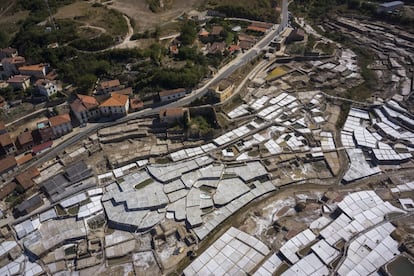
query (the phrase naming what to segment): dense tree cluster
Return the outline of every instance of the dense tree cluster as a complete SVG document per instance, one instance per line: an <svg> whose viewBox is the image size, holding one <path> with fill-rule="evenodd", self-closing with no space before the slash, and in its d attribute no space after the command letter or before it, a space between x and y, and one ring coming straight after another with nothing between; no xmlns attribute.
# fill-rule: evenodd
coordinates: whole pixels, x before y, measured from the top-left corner
<svg viewBox="0 0 414 276"><path fill-rule="evenodd" d="M217 1L218 6L213 9L224 14L228 17L247 18L247 19L263 21L270 22L277 22L279 19L279 13L275 10L276 1L266 0L259 0L255 1L251 1L248 6L243 3L235 3L231 5L223 4Z"/></svg>

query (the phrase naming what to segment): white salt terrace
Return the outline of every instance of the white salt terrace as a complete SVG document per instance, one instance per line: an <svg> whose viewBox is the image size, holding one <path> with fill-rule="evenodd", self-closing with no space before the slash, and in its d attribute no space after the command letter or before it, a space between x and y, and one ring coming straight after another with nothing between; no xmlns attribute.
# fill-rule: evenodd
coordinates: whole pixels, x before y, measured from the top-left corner
<svg viewBox="0 0 414 276"><path fill-rule="evenodd" d="M344 213L341 215L324 229L320 231L320 235L325 239L327 243L333 246L337 242L342 239L347 241L354 235L384 220L384 215L391 213L404 213L406 212L391 205L389 202L385 202L373 191L363 191L361 192L353 193L345 197L344 200L339 203L338 206Z"/></svg>
<svg viewBox="0 0 414 276"><path fill-rule="evenodd" d="M237 210L255 198L264 194L275 190L274 185L270 182L261 183L256 181L252 184L253 190L244 184L268 175L263 165L257 161L226 167L221 164L212 164L212 158L201 157L196 159L174 164L151 166L147 167L148 172L144 170L128 175L111 184L106 187L107 192L102 197L104 208L112 227L133 231L144 231L158 223L165 217L179 221L186 220L188 226L194 229L201 240L213 229ZM208 220L202 209L216 207L215 214L221 214L219 218ZM215 189L208 192L199 190L203 186ZM145 182L144 187L134 188ZM156 182L159 178L166 183ZM96 207L93 211L98 211L99 206Z"/></svg>
<svg viewBox="0 0 414 276"><path fill-rule="evenodd" d="M187 267L183 271L184 275L188 276L197 275L242 275L250 274L253 270L270 252L267 246L257 239L235 228L232 227L217 240L204 252Z"/></svg>
<svg viewBox="0 0 414 276"><path fill-rule="evenodd" d="M262 96L262 97L258 99L251 104L250 105L253 109L257 111L258 110L259 110L265 106L265 104L269 99L269 97L267 96Z"/></svg>
<svg viewBox="0 0 414 276"><path fill-rule="evenodd" d="M273 275L282 264L282 260L275 254L272 254L259 268L253 275L254 276L266 276Z"/></svg>
<svg viewBox="0 0 414 276"><path fill-rule="evenodd" d="M225 179L220 181L217 189L215 194L213 198L215 204L220 206L225 205L229 203L235 199L246 193L251 190L244 184L244 182L237 178L234 178L230 179Z"/></svg>
<svg viewBox="0 0 414 276"><path fill-rule="evenodd" d="M198 147L196 147L184 149L171 153L170 156L173 161L178 161L204 154L209 152L217 148L213 143L209 143Z"/></svg>
<svg viewBox="0 0 414 276"><path fill-rule="evenodd" d="M377 148L377 139L365 128L361 127L354 129L354 136L358 146L370 148Z"/></svg>
<svg viewBox="0 0 414 276"><path fill-rule="evenodd" d="M365 157L361 149L346 149L347 154L350 161L350 165L349 168L343 178L346 182L350 182L359 179L376 174L380 173L381 171L379 167L372 167L366 162Z"/></svg>
<svg viewBox="0 0 414 276"><path fill-rule="evenodd" d="M394 240L389 236L395 229L395 228L392 224L387 222L388 223L378 226L351 242L346 253L346 259L339 268L338 273L340 275L367 275L375 272L379 268L393 259L393 258L400 253L398 249L398 242Z"/></svg>
<svg viewBox="0 0 414 276"><path fill-rule="evenodd" d="M394 188L391 188L391 192L394 193L404 192L409 191L413 191L414 189L414 182L409 182L409 183L398 185Z"/></svg>
<svg viewBox="0 0 414 276"><path fill-rule="evenodd" d="M228 218L234 213L244 206L249 203L256 198L273 191L277 188L270 182L265 182L261 183L256 181L252 183L256 187L228 204L210 213L203 216L203 225L193 229L197 236L200 240L204 239L207 235L221 223Z"/></svg>
<svg viewBox="0 0 414 276"><path fill-rule="evenodd" d="M311 248L314 253L319 256L320 259L327 265L331 264L332 260L333 261L339 256L340 252L327 243L325 240L320 240L320 241L313 245Z"/></svg>
<svg viewBox="0 0 414 276"><path fill-rule="evenodd" d="M395 150L391 149L373 149L373 153L375 157L378 161L403 161L412 158L412 154L408 153L397 153Z"/></svg>
<svg viewBox="0 0 414 276"><path fill-rule="evenodd" d="M238 139L249 133L251 130L246 126L248 125L244 125L242 126L224 134L213 140L216 145L221 146L228 143L234 141L232 140Z"/></svg>
<svg viewBox="0 0 414 276"><path fill-rule="evenodd" d="M249 106L246 104L242 104L234 109L228 113L227 112L228 117L232 119L243 116L249 114L249 111L247 109Z"/></svg>
<svg viewBox="0 0 414 276"><path fill-rule="evenodd" d="M316 236L311 230L307 229L306 229L295 236L291 239L286 242L280 249L280 252L293 264L300 260L296 254L299 250L305 247L313 241L315 240Z"/></svg>
<svg viewBox="0 0 414 276"><path fill-rule="evenodd" d="M357 238L350 244L345 261L337 272L341 275L367 275L372 273L388 262L398 254L398 243L388 235L396 228L387 222L382 224L385 215L391 213L404 213L406 212L393 206L389 202L385 202L373 191L362 191L349 194L337 205L344 212L333 221L327 217L322 217L312 222L309 228L319 233L322 239L311 246L312 253L300 259L298 253L303 248L316 241L316 235L309 229L304 230L288 241L280 248L280 252L292 265L283 275L329 275L328 267L342 254L334 247L339 240L348 241L359 233L370 227L376 227ZM254 275L270 275L275 272L282 262L277 256L272 257L272 264L265 268L263 264Z"/></svg>
<svg viewBox="0 0 414 276"><path fill-rule="evenodd" d="M329 271L328 269L319 259L314 253L311 253L300 260L283 273L281 274L282 276L303 275L309 275L316 276L325 275L329 275Z"/></svg>

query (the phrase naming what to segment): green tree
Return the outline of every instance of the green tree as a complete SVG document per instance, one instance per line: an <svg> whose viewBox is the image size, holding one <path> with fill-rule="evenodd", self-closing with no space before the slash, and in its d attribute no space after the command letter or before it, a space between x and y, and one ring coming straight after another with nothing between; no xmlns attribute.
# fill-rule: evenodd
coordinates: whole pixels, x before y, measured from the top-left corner
<svg viewBox="0 0 414 276"><path fill-rule="evenodd" d="M91 90L93 86L96 82L97 78L95 75L91 74L86 74L79 77L78 90L78 92L83 93L91 91Z"/></svg>
<svg viewBox="0 0 414 276"><path fill-rule="evenodd" d="M7 34L3 31L0 30L0 48L4 48L8 46L9 38Z"/></svg>
<svg viewBox="0 0 414 276"><path fill-rule="evenodd" d="M186 21L182 23L181 28L181 34L180 39L184 46L185 45L192 45L197 35L197 29L195 23L191 21Z"/></svg>

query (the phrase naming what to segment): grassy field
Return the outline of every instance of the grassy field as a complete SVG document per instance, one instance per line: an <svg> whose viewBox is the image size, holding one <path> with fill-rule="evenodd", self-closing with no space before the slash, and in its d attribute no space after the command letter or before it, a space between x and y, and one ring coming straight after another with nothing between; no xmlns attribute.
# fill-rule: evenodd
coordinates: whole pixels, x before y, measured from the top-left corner
<svg viewBox="0 0 414 276"><path fill-rule="evenodd" d="M82 2L76 2L61 8L58 11L54 16L57 19L70 19L75 21L75 22L83 24L82 30L78 29L80 35L95 36L101 33L106 33L112 36L122 36L126 34L128 30L127 24L121 13L115 11L104 6L99 6L93 7L91 3L80 1Z"/></svg>

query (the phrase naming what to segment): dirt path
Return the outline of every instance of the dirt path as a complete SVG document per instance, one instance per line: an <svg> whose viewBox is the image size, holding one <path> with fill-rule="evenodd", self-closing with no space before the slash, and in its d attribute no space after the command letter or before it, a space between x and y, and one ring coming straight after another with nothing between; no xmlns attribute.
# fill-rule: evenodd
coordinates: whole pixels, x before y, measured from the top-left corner
<svg viewBox="0 0 414 276"><path fill-rule="evenodd" d="M101 27L95 26L88 24L78 27L81 28L88 28L97 30L101 32L102 33L106 33L107 31L107 30Z"/></svg>
<svg viewBox="0 0 414 276"><path fill-rule="evenodd" d="M166 11L162 12L154 13L149 10L146 0L114 0L110 7L115 9L127 15L135 21L138 28L140 32L147 30L153 29L157 26L163 23L171 21L173 19L178 17L184 13L189 11L193 9L196 4L200 2L200 0L175 0L171 8Z"/></svg>
<svg viewBox="0 0 414 276"><path fill-rule="evenodd" d="M7 7L0 10L0 16L3 16L4 15L15 5L16 1L17 0L12 0L14 1L11 1L9 5Z"/></svg>
<svg viewBox="0 0 414 276"><path fill-rule="evenodd" d="M121 43L111 47L108 49L114 49L131 48L136 47L138 46L137 41L132 41L131 38L134 33L134 30L131 24L131 20L127 16L123 15L127 23L128 27L128 32L124 39Z"/></svg>

